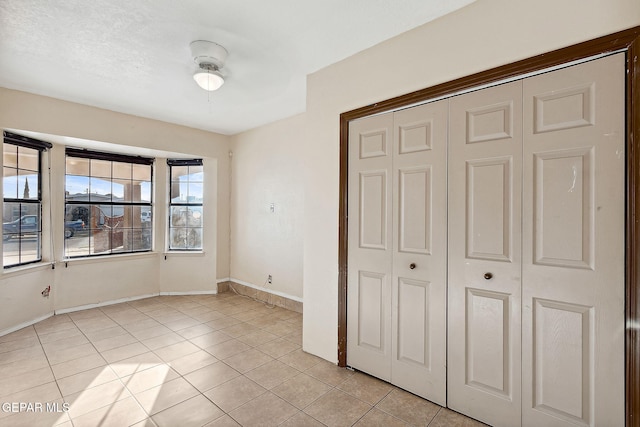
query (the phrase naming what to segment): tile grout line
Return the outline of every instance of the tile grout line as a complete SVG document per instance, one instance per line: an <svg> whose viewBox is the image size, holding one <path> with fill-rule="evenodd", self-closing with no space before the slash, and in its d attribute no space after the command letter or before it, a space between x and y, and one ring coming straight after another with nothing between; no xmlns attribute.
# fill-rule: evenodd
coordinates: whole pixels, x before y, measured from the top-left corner
<svg viewBox="0 0 640 427"><path fill-rule="evenodd" d="M116 372L116 376L118 377L118 381L123 385L123 388L127 390L130 394L136 404L142 411L146 416L144 420L151 420L151 414L148 413L144 408L134 393L127 387L127 383L124 382L124 378L120 377ZM106 313L103 312L105 315L125 330L126 330L121 323L114 319ZM134 336L137 342L141 344L145 347L150 351L152 351L136 337ZM105 363L106 361L108 367L113 370L111 367L111 363L105 360ZM144 314L136 308L132 307L130 308L134 309L140 313ZM134 372L134 374L130 375L129 378L131 379L136 372ZM119 401L117 401L110 404L113 405ZM101 356L104 359L101 352L99 352ZM126 332L131 335L129 331ZM138 421L140 422L145 421L143 420ZM119 348L121 347L117 347L115 348ZM152 368L148 368L146 369L150 369ZM126 360L126 357L125 359L122 360ZM127 305L129 305L128 302ZM131 356L134 357L136 356Z"/></svg>
<svg viewBox="0 0 640 427"><path fill-rule="evenodd" d="M440 413L442 411L443 407L439 407L438 411L436 413L432 419L431 419L427 425L427 427L431 426L431 425L436 419Z"/></svg>
<svg viewBox="0 0 640 427"><path fill-rule="evenodd" d="M56 377L55 373L53 372L52 365L50 362L49 357L46 352L44 348L44 346L41 340L40 335L33 325L32 326L36 335L38 339L39 344L47 362L48 367L55 382L59 392L62 399L64 403L64 396L61 390ZM67 418L71 419L71 416Z"/></svg>
<svg viewBox="0 0 640 427"><path fill-rule="evenodd" d="M230 382L239 377L243 377L261 387L261 385L245 375L273 361L279 361L279 358L275 358L268 354L264 353L255 346L245 343L251 348L230 356L226 358L227 359L232 357L238 354L254 349L272 358L272 360L270 361L255 367L252 369L244 373L238 371L227 363L226 364L225 359L217 359L221 362L238 373L238 376L217 385L208 390L202 391L198 389L183 376L181 375L182 379L183 378L197 390L202 396L208 400L217 407L225 414L218 418L219 419L225 416L227 416L238 423L240 422L229 413L240 408L245 405L249 404L253 399L250 400L235 408L228 412L219 407L216 403L207 397L204 393L215 388L222 386ZM270 392L275 397L292 406L289 402L286 401L276 394L271 391L273 388L277 387L277 385L269 389L265 388L265 392L256 397L256 398ZM228 315L224 315L227 317L233 317L238 320L242 323L248 324L247 321L243 321L233 316L233 314ZM292 366L287 364L288 367L297 371L296 377L298 375L302 372ZM264 343L258 344L261 345L282 338L282 336L278 336L278 337ZM293 417L301 412L304 413L301 409L296 408L297 412L291 416ZM238 340L243 336L250 334L246 334L236 337L232 337L233 340ZM257 327L260 331L270 332L263 328ZM279 357L283 357L291 353L296 350L291 351ZM292 417L290 417L282 422L285 422ZM206 351L206 348L201 350ZM270 308L276 308L274 307L267 307Z"/></svg>
<svg viewBox="0 0 640 427"><path fill-rule="evenodd" d="M153 420L152 416L157 414L163 411L168 410L178 405L196 397L201 396L206 399L218 408L224 414L212 421L214 421L226 415L232 417L228 413L223 410L204 394L208 390L202 391L199 389L185 377L185 375L178 372L170 366L170 361L168 362L165 361L156 354L154 350L150 349L148 350L161 359L165 365L169 366L169 368L174 370L179 376L177 377L182 379L197 391L196 395L188 398L179 402L175 402L175 404L171 405L152 415L145 410L140 403L133 392L132 395L138 404L141 408L147 415L147 419ZM232 367L227 364L222 360L212 355L212 357L216 358L217 362L213 362L216 363L221 362L238 373L238 376L243 376L243 374L239 372ZM198 351L206 351L206 350L197 345L192 343L194 345L200 349ZM182 313L186 316L193 319L191 316L177 309L178 311ZM180 342L187 342L185 341L191 342L191 340L185 337L185 340ZM224 382L218 385L219 386L233 380L234 379L229 380ZM200 326L204 323L196 319L194 319L198 321ZM170 330L174 333L178 333L176 330ZM155 387L150 387L149 389L143 390L146 391L151 389ZM136 338L140 343L144 345L138 338ZM164 326L166 327L166 324L159 322ZM158 348L164 348L170 345L163 347ZM187 328L183 328L179 330L186 329ZM144 346L149 348L146 345ZM156 320L158 319L153 319ZM194 353L189 353L192 354ZM198 368L201 369L203 368Z"/></svg>
<svg viewBox="0 0 640 427"><path fill-rule="evenodd" d="M64 401L64 396L63 396L54 373L52 369L52 366L49 360L49 358L44 349L43 344L40 338L40 335L34 325L28 326L34 329L33 330L36 335L37 340L41 350L47 362L47 366L52 376L62 400ZM22 390L22 392L27 391L33 388L39 387L48 383L44 383L30 388L26 390ZM10 418L12 416L17 416L20 414L18 413L7 416L6 418ZM72 418L67 415L67 417L70 421ZM9 399L11 395L7 395ZM72 425L73 427L73 422Z"/></svg>
<svg viewBox="0 0 640 427"><path fill-rule="evenodd" d="M71 320L82 334L88 341L97 353L102 359L105 363L105 366L112 370L110 362L108 362L102 354L95 346L93 342L86 334L84 330L83 330L76 324L74 319L70 316L69 316ZM108 404L92 410L84 414L81 414L74 418L78 418L109 406L110 408L118 402L125 399L116 399L115 401ZM122 395L125 389L133 396L133 393L130 392L122 380L120 376L116 374L117 380L122 384L123 388L119 395ZM122 326L101 310L101 308L98 308L99 311L108 318L113 321L120 326ZM69 418L71 421L73 426L74 424L73 419L69 414ZM140 406L139 402L134 398L134 401ZM92 369L80 372L86 372ZM65 397L62 398L66 401ZM145 409L141 408L143 411ZM71 405L71 402L68 403Z"/></svg>

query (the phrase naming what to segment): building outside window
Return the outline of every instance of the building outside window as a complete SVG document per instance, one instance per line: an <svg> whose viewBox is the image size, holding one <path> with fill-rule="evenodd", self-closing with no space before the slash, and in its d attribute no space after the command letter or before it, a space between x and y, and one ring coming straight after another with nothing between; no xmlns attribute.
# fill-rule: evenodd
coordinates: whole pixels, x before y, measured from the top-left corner
<svg viewBox="0 0 640 427"><path fill-rule="evenodd" d="M168 159L168 164L170 173L169 240L169 250L179 251L202 250L203 230L203 164L202 159Z"/></svg>
<svg viewBox="0 0 640 427"><path fill-rule="evenodd" d="M42 218L42 177L41 173L42 157L42 152L52 147L50 143L33 139L5 131L3 135L4 139L3 150L3 267L7 268L41 261Z"/></svg>
<svg viewBox="0 0 640 427"><path fill-rule="evenodd" d="M69 258L152 251L152 190L153 158L131 156L71 148L66 149L65 222L65 257Z"/></svg>

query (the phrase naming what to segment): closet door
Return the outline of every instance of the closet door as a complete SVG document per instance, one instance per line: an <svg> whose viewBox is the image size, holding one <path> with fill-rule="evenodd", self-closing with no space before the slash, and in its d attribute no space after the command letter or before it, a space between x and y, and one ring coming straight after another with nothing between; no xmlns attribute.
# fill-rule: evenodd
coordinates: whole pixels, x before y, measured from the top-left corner
<svg viewBox="0 0 640 427"><path fill-rule="evenodd" d="M450 100L449 187L448 348L448 407L495 426L519 426L521 421L521 305L521 171L522 149L521 108L522 82L514 82L455 97Z"/></svg>
<svg viewBox="0 0 640 427"><path fill-rule="evenodd" d="M447 100L396 112L367 118L350 123L349 148L349 202L348 345L347 362L350 366L371 374L439 404L446 405L446 186Z"/></svg>
<svg viewBox="0 0 640 427"><path fill-rule="evenodd" d="M524 80L524 138L523 335L523 424L529 426L624 426L624 242L625 164L624 91L625 59L623 53Z"/></svg>
<svg viewBox="0 0 640 427"><path fill-rule="evenodd" d="M388 113L351 122L349 132L349 183L348 218L349 223L348 242L347 348L347 364L384 380L391 381L391 294L392 272L392 193L393 113Z"/></svg>
<svg viewBox="0 0 640 427"><path fill-rule="evenodd" d="M392 383L441 405L446 405L446 187L447 101L439 101L394 113L395 145L393 167L394 186L393 199L392 356L391 361Z"/></svg>

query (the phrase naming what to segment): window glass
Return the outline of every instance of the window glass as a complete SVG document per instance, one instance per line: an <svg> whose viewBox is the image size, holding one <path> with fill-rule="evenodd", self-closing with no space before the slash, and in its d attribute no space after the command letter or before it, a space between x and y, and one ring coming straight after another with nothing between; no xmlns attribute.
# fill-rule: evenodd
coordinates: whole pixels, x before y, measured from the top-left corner
<svg viewBox="0 0 640 427"><path fill-rule="evenodd" d="M41 181L40 162L41 150L10 143L5 139L3 146L3 268L37 262L42 259L41 248L41 239L42 235L41 216L42 205L41 200Z"/></svg>
<svg viewBox="0 0 640 427"><path fill-rule="evenodd" d="M76 198L81 196L88 200L89 188L89 177L85 176L67 175L65 182L65 191L66 199L72 198Z"/></svg>
<svg viewBox="0 0 640 427"><path fill-rule="evenodd" d="M132 167L133 165L129 163L125 163L115 162L113 165L113 178L120 178L128 180L132 179Z"/></svg>
<svg viewBox="0 0 640 427"><path fill-rule="evenodd" d="M140 165L134 164L133 167L133 174L132 178L136 180L146 181L151 182L152 179L151 170L150 168L146 167L146 165Z"/></svg>
<svg viewBox="0 0 640 427"><path fill-rule="evenodd" d="M111 156L101 153L100 159L77 157L67 152L66 196L66 228L74 228L65 232L65 257L79 257L148 251L152 249L151 233L152 227L152 180L152 165L132 163L126 159L120 160L118 155L112 155L113 160L104 160ZM89 163L89 176L78 176L87 159ZM136 175L146 180L133 179ZM87 156L94 155L88 152Z"/></svg>
<svg viewBox="0 0 640 427"><path fill-rule="evenodd" d="M111 169L111 161L100 160L94 159L90 159L90 175L96 177L112 178Z"/></svg>
<svg viewBox="0 0 640 427"><path fill-rule="evenodd" d="M169 194L170 198L169 219L169 250L202 250L203 246L203 168L201 159L190 160L168 161L170 169L170 185Z"/></svg>
<svg viewBox="0 0 640 427"><path fill-rule="evenodd" d="M3 153L3 164L5 168L17 169L18 165L17 160L18 162L18 146L10 144L4 144Z"/></svg>
<svg viewBox="0 0 640 427"><path fill-rule="evenodd" d="M31 171L37 174L39 169L39 151L32 149L18 146L18 162L21 169Z"/></svg>
<svg viewBox="0 0 640 427"><path fill-rule="evenodd" d="M17 196L26 199L39 200L39 176L38 172L22 170L18 170L19 175L17 181L18 192Z"/></svg>
<svg viewBox="0 0 640 427"><path fill-rule="evenodd" d="M124 201L131 201L131 191L125 191L125 187L129 190L131 187L127 184L130 184L132 180L114 179L112 183L112 190L111 192L113 201L123 202Z"/></svg>
<svg viewBox="0 0 640 427"><path fill-rule="evenodd" d="M16 199L18 192L18 184L17 169L4 166L3 171L3 189L4 199L9 198Z"/></svg>
<svg viewBox="0 0 640 427"><path fill-rule="evenodd" d="M111 186L111 181L108 179L100 177L93 177L93 175L90 179L90 192L89 196L91 201L99 202L104 201L111 201L111 195L112 191Z"/></svg>
<svg viewBox="0 0 640 427"><path fill-rule="evenodd" d="M90 161L89 159L73 157L66 157L66 171L67 175L71 175L90 176Z"/></svg>

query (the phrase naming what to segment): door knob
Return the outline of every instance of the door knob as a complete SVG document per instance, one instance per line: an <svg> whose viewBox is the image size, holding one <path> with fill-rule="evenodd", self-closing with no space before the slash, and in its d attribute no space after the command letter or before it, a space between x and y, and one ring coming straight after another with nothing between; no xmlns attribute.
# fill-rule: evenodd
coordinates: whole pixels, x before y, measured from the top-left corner
<svg viewBox="0 0 640 427"><path fill-rule="evenodd" d="M416 268L416 264L415 263L411 263L409 266L410 269L414 269Z"/></svg>
<svg viewBox="0 0 640 427"><path fill-rule="evenodd" d="M486 280L488 280L492 279L493 275L492 273L488 272L484 274L484 279Z"/></svg>

